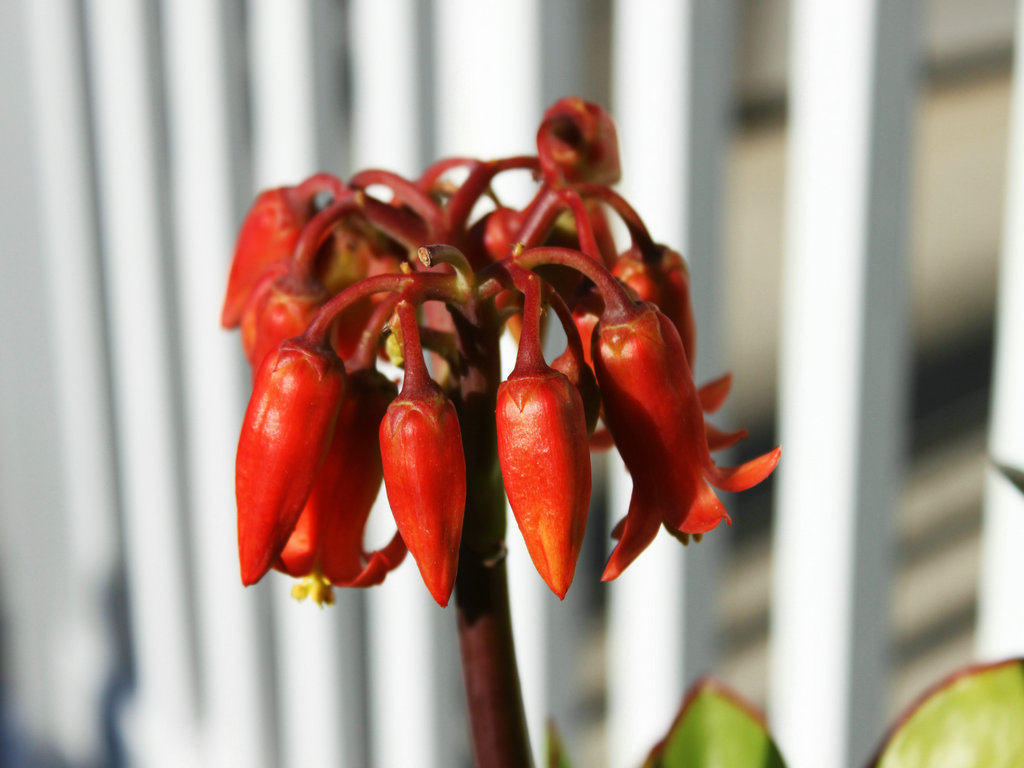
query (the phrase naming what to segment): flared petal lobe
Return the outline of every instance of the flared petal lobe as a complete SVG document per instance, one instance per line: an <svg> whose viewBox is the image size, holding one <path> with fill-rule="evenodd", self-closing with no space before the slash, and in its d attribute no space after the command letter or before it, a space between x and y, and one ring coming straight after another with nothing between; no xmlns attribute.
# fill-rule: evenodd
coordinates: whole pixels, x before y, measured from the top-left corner
<svg viewBox="0 0 1024 768"><path fill-rule="evenodd" d="M543 372L518 376L514 374L498 388L496 420L499 459L507 496L531 557L539 573L554 593L563 599L571 583L583 539L590 499L591 477L587 427L583 403L579 393L563 374L549 369Z"/></svg>
<svg viewBox="0 0 1024 768"><path fill-rule="evenodd" d="M289 340L266 356L258 372L241 431L236 462L236 496L238 507L238 537L242 582L247 585L257 582L279 557L299 519L329 448L346 381L343 364L330 349L310 349L298 340Z"/></svg>

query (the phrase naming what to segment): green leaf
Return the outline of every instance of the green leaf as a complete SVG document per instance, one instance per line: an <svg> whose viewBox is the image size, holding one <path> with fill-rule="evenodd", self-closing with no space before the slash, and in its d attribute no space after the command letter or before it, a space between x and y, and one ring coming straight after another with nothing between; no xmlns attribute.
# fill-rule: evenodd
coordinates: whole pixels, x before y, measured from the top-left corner
<svg viewBox="0 0 1024 768"><path fill-rule="evenodd" d="M644 764L644 768L784 768L784 761L767 731L763 717L755 708L715 681L705 680L695 685L688 693L682 709L664 741L657 745Z"/></svg>
<svg viewBox="0 0 1024 768"><path fill-rule="evenodd" d="M547 768L572 768L554 723L549 721L547 728Z"/></svg>
<svg viewBox="0 0 1024 768"><path fill-rule="evenodd" d="M970 668L953 675L940 683L906 711L886 740L873 767L886 768L1018 768L1024 764L1024 660L1016 659L995 664Z"/></svg>
<svg viewBox="0 0 1024 768"><path fill-rule="evenodd" d="M1024 493L1024 470L1006 465L997 463L995 465L1006 478L1015 485L1017 489Z"/></svg>

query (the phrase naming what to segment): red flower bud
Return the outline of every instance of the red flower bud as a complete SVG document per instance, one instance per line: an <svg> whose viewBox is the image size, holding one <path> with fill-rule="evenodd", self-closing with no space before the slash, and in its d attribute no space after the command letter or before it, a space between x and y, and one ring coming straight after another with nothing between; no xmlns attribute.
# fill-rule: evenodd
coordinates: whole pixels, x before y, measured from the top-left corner
<svg viewBox="0 0 1024 768"><path fill-rule="evenodd" d="M622 320L606 323L603 319L595 329L594 360L603 400L605 419L633 480L633 494L624 525L617 528L621 538L609 560L602 579L614 579L653 539L661 522L674 534L698 534L710 530L729 515L707 482L728 491L740 491L755 485L769 475L779 461L779 448L738 467L722 469L711 461L699 395L688 366L683 345L674 324L649 303Z"/></svg>
<svg viewBox="0 0 1024 768"><path fill-rule="evenodd" d="M306 328L317 311L330 296L320 285L297 281L287 273L270 282L258 286L243 315L241 325L243 350L253 368L257 368L267 354L278 346L283 340L300 335Z"/></svg>
<svg viewBox="0 0 1024 768"><path fill-rule="evenodd" d="M379 431L381 453L386 492L399 532L417 563L428 590L441 606L447 605L455 582L466 498L466 467L458 418L454 406L426 372L412 306L403 301L398 306L405 349L406 374L401 393L389 406Z"/></svg>
<svg viewBox="0 0 1024 768"><path fill-rule="evenodd" d="M584 361L578 361L572 350L568 348L561 355L552 362L551 367L556 371L565 375L581 398L584 408L586 426L588 434L593 433L600 414L601 406L600 391L592 368Z"/></svg>
<svg viewBox="0 0 1024 768"><path fill-rule="evenodd" d="M517 368L499 388L497 398L497 436L500 465L509 502L537 570L554 593L563 599L571 583L583 539L590 499L591 477L587 427L582 399L577 391L563 374L544 366L538 371L522 372Z"/></svg>
<svg viewBox="0 0 1024 768"><path fill-rule="evenodd" d="M614 184L621 176L616 129L610 115L598 105L576 98L566 98L557 102L546 111L537 136L538 154L545 177L549 182L560 180L570 183L585 182L599 184Z"/></svg>
<svg viewBox="0 0 1024 768"><path fill-rule="evenodd" d="M330 446L336 417L345 387L345 368L332 350L309 347L301 339L292 339L267 355L257 374L240 435L236 464L236 496L238 507L238 536L242 581L246 586L258 581L279 557L300 516Z"/></svg>
<svg viewBox="0 0 1024 768"><path fill-rule="evenodd" d="M285 187L262 192L256 199L241 226L231 267L221 321L224 328L232 328L238 325L254 288L267 267L275 262L290 258L303 225L315 214L313 200L320 191L338 195L345 189L339 180L327 174L317 174L296 187Z"/></svg>
<svg viewBox="0 0 1024 768"><path fill-rule="evenodd" d="M663 246L656 246L657 251L650 255L643 255L635 248L622 253L611 272L632 289L640 300L653 303L674 323L682 341L690 369L694 369L696 349L696 327L690 295L689 274L682 256L678 252Z"/></svg>

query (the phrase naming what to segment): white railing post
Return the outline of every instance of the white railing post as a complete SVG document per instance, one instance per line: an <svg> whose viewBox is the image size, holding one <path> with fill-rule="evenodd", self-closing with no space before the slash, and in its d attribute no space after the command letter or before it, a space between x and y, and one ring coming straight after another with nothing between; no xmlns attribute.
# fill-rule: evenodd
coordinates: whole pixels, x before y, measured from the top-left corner
<svg viewBox="0 0 1024 768"><path fill-rule="evenodd" d="M697 379L719 375L722 361L719 287L723 190L723 164L729 124L732 3L701 0L650 2L618 2L613 6L613 42L612 111L618 125L623 169L622 191L646 221L654 238L680 250L690 262L698 327ZM714 664L714 587L724 530L717 530L687 549L663 533L611 587L609 626L609 766L637 764L664 734L682 701L685 688ZM616 454L610 463L610 521L613 525L627 510L632 483Z"/></svg>
<svg viewBox="0 0 1024 768"><path fill-rule="evenodd" d="M367 617L371 764L377 768L400 768L411 765L435 768L460 764L464 759L457 742L449 738L448 717L457 718L462 697L449 701L459 671L444 652L443 643L454 643L454 605L442 612L430 596L410 555L400 568L388 576L384 584L367 591ZM350 150L353 172L369 168L384 168L414 178L422 171L421 136L428 129L429 111L417 89L417 70L431 41L416 22L422 10L413 0L396 0L385 5L371 0L356 0L350 4L349 29L352 70L352 132ZM384 546L396 529L383 486L371 514L368 547Z"/></svg>
<svg viewBox="0 0 1024 768"><path fill-rule="evenodd" d="M230 112L225 79L226 63L225 37L218 4L202 0L176 0L163 4L164 58L168 77L168 110L178 297L184 376L186 450L196 571L200 678L205 713L200 728L204 762L211 767L238 764L257 767L273 765L273 736L268 717L269 673L262 665L260 638L265 635L257 590L242 590L238 577L234 487L234 457L241 412L242 373L235 336L219 328L219 316L234 234L233 190L229 130Z"/></svg>
<svg viewBox="0 0 1024 768"><path fill-rule="evenodd" d="M41 229L51 334L47 343L54 368L53 377L56 400L56 437L59 442L63 522L63 596L51 633L55 647L49 650L54 690L48 719L53 723L57 748L67 762L97 764L107 759L100 732L104 692L114 672L115 630L109 621L113 586L119 557L110 412L96 227L93 217L85 85L79 19L67 2L22 2L25 18L38 179L40 190Z"/></svg>
<svg viewBox="0 0 1024 768"><path fill-rule="evenodd" d="M891 569L891 525L901 478L905 373L906 240L910 122L913 106L916 41L912 3L905 0L845 3L798 0L791 10L790 105L786 250L783 272L780 404L782 459L778 484L771 636L770 718L784 755L793 768L861 765L882 733L888 639L888 579Z"/></svg>
<svg viewBox="0 0 1024 768"><path fill-rule="evenodd" d="M275 626L281 761L287 767L353 765L364 763L362 690L356 672L358 660L358 596L336 590L336 605L322 612L310 604L298 604L290 597L291 581L272 572L268 577L272 591ZM310 0L249 0L249 42L254 144L254 173L256 189L295 184L318 170L313 37L312 32L314 5Z"/></svg>
<svg viewBox="0 0 1024 768"><path fill-rule="evenodd" d="M146 9L138 3L110 0L90 4L87 19L91 82L93 92L101 218L104 247L119 461L124 520L128 587L137 676L137 695L128 736L136 752L133 762L142 766L196 764L195 662L188 641L192 619L187 601L179 466L175 446L177 438L168 307L170 301L164 280L162 232L153 85Z"/></svg>
<svg viewBox="0 0 1024 768"><path fill-rule="evenodd" d="M996 346L989 448L992 459L1018 469L1024 468L1024 353L1024 163L1024 5L1018 4L1010 140L1010 151L1003 245L996 323ZM1021 586L1024 582L1024 560L1021 556L1021 544L1024 540L1024 495L994 468L990 468L986 486L977 644L977 654L986 660L1024 655L1024 613L1021 609Z"/></svg>
<svg viewBox="0 0 1024 768"><path fill-rule="evenodd" d="M537 0L504 0L484 4L469 0L444 0L435 6L436 117L438 154L488 158L534 152L534 138L540 115L538 58L539 12ZM548 714L547 623L545 617L546 587L537 575L510 511L508 512L507 559L512 622L527 724L536 761L541 764L545 720ZM496 180L496 191L514 201L526 188L518 178Z"/></svg>

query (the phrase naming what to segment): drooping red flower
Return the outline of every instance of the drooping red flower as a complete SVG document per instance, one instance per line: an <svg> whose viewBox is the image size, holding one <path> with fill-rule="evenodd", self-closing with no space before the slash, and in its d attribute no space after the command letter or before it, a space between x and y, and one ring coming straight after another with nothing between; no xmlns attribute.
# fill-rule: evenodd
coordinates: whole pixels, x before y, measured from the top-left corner
<svg viewBox="0 0 1024 768"><path fill-rule="evenodd" d="M515 369L498 388L496 414L498 456L507 497L537 571L555 594L563 599L571 583L584 536L591 491L591 475L587 426L583 402L579 393L566 376L546 365L541 355L538 316L540 311L537 278L531 278L525 309L526 314Z"/></svg>
<svg viewBox="0 0 1024 768"><path fill-rule="evenodd" d="M386 493L399 532L418 566L425 584L438 604L446 607L455 583L466 498L466 467L458 418L453 404L427 373L420 346L413 307L403 300L398 306L405 349L405 379L399 396L391 402L380 425L379 436Z"/></svg>
<svg viewBox="0 0 1024 768"><path fill-rule="evenodd" d="M614 579L652 541L661 523L673 534L698 534L711 530L729 516L709 484L728 491L741 491L767 478L778 462L779 448L738 467L720 469L710 458L700 398L687 364L684 347L674 324L651 304L634 306L625 316L599 322L594 338L594 362L603 399L606 422L633 480L633 493L624 524L618 527L619 542L610 557L602 579Z"/></svg>
<svg viewBox="0 0 1024 768"><path fill-rule="evenodd" d="M383 551L368 554L363 545L365 527L383 478L381 460L376 439L379 425L396 391L395 385L375 369L365 367L348 375L346 393L339 409L330 446L301 515L275 567L295 577L319 576L328 584L339 586L368 586L382 581L387 572L399 564L406 551L399 536Z"/></svg>
<svg viewBox="0 0 1024 768"><path fill-rule="evenodd" d="M221 319L224 328L233 328L238 325L254 288L269 266L291 257L302 228L316 212L314 202L318 194L325 193L336 196L342 194L344 186L338 179L328 174L316 174L296 187L285 187L264 191L256 198L240 229L232 262Z"/></svg>
<svg viewBox="0 0 1024 768"><path fill-rule="evenodd" d="M331 349L310 346L297 338L286 342L266 356L257 374L241 431L236 461L236 496L238 507L238 537L242 582L247 586L259 580L278 559L298 521L330 447L335 421L345 388L346 378L343 365Z"/></svg>

